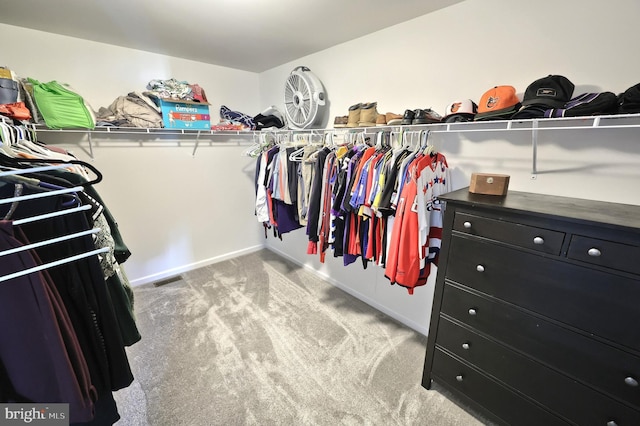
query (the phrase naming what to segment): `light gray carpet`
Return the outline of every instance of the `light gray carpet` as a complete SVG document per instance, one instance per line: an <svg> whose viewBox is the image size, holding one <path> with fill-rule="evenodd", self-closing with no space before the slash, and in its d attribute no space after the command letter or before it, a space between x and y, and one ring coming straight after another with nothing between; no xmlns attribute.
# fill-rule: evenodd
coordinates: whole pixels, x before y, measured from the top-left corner
<svg viewBox="0 0 640 426"><path fill-rule="evenodd" d="M151 284L135 288L137 320L143 339L127 350L136 381L130 387L115 393L122 419L117 425L471 425L483 424L482 419L471 415L454 404L443 390L426 390L420 386L426 342L426 337L402 325L309 272L269 251L265 250L185 273L175 281L157 287Z"/></svg>

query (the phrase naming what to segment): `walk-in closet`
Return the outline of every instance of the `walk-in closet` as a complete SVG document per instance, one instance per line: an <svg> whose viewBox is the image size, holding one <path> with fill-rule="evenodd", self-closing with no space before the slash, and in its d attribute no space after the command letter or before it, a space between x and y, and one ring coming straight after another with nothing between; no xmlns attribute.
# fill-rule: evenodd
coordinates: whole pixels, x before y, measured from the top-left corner
<svg viewBox="0 0 640 426"><path fill-rule="evenodd" d="M56 5L0 0L0 276L0 424L156 426L193 425L640 425L640 344L636 330L640 292L640 229L637 216L640 195L640 59L634 55L639 2L460 0L359 3L324 0L307 6L290 0L266 2L113 2L103 5L67 0ZM486 195L468 191L478 175L506 184L505 195ZM73 110L40 101L44 93L64 96ZM136 122L118 109L137 108ZM172 97L187 89L192 97Z"/></svg>

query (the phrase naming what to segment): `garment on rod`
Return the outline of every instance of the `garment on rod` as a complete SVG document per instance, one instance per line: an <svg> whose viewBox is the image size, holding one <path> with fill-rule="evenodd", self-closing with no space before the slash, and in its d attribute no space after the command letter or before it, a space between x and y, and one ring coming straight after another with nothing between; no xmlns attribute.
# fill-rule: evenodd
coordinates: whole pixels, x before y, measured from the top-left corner
<svg viewBox="0 0 640 426"><path fill-rule="evenodd" d="M27 402L32 401L55 402L66 402L70 404L70 417L76 421L90 421L94 416L93 406L97 398L97 391L91 383L89 370L72 324L62 300L48 272L44 270L0 283L0 323L4 324L0 339L0 361L9 383L3 385L0 395L3 401ZM22 251L2 257L2 273L13 273L34 267L41 263L34 251ZM13 226L12 221L0 220L0 251L25 246L26 238L19 228Z"/></svg>
<svg viewBox="0 0 640 426"><path fill-rule="evenodd" d="M83 191L55 195L52 191L80 186L87 183L86 177L67 171L30 172L29 165L0 157L1 163L27 169L24 174L0 176L0 199L16 198L12 202L0 204L0 250L17 249L36 242L43 245L1 256L0 268L0 321L20 326L0 328L0 402L20 402L69 403L71 425L112 425L120 418L112 392L130 385L133 379L125 348L141 339L135 324L132 294L119 260L124 261L131 255L120 235L115 221L93 187L85 185ZM15 273L57 261L62 262L56 266L10 278ZM60 215L17 224L18 220L49 214L65 213ZM99 255L81 256L104 246L108 249ZM81 258L71 261L64 260L77 255ZM90 208L80 211L70 210L86 206ZM26 327L31 327L31 333L23 333Z"/></svg>
<svg viewBox="0 0 640 426"><path fill-rule="evenodd" d="M450 191L449 169L445 156L426 146L393 148L387 144L372 146L365 143L337 149L327 146L306 157L314 160L298 166L297 198L291 196L290 190L292 171L285 165L291 150L275 147L261 155L256 164L256 211L260 221L279 230L276 234L281 237L283 233L305 226L308 239L307 254L319 255L321 262L325 262L327 254L332 249L334 257L341 257L345 267L360 259L364 269L370 262L383 268L390 282L406 288L409 294L413 294L415 288L426 284L433 264L437 266L442 230L442 210L437 201L438 196ZM282 206L296 206L296 209L281 211ZM304 202L308 195L308 205Z"/></svg>
<svg viewBox="0 0 640 426"><path fill-rule="evenodd" d="M282 234L304 226L308 239L307 254L318 255L324 263L331 249L334 257L341 257L345 267L360 259L364 269L370 262L383 268L390 282L406 288L409 294L413 294L415 288L426 284L432 265L437 265L442 233L442 210L437 201L438 196L450 191L449 168L444 154L434 152L426 144L412 148L408 146L392 147L384 142L373 147L364 142L349 146L313 148L305 147L302 162L297 162L297 169L292 168L289 159L292 148L276 146L261 154L256 163L256 214L259 221L274 229L274 234L282 239Z"/></svg>

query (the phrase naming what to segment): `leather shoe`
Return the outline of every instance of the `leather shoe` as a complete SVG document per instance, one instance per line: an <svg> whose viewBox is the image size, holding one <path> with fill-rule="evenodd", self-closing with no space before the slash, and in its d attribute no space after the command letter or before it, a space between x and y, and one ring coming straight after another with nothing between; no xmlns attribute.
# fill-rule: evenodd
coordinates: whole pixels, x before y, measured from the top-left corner
<svg viewBox="0 0 640 426"><path fill-rule="evenodd" d="M402 120L402 125L411 125L415 117L415 113L413 110L407 109L404 113Z"/></svg>
<svg viewBox="0 0 640 426"><path fill-rule="evenodd" d="M417 124L429 124L438 123L442 121L442 117L436 112L429 108L427 109L419 109L415 110L415 116L413 120L412 119L412 124L416 125Z"/></svg>

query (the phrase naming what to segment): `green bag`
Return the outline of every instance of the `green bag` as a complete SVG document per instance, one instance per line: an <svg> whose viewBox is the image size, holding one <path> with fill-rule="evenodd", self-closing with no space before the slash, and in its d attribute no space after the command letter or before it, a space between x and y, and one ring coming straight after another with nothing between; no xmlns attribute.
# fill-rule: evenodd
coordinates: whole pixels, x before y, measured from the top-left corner
<svg viewBox="0 0 640 426"><path fill-rule="evenodd" d="M91 110L80 95L56 81L52 81L48 83L42 83L29 77L28 81L33 85L33 95L37 107L47 126L52 129L75 128L82 128L91 129L95 128L95 116Z"/></svg>

